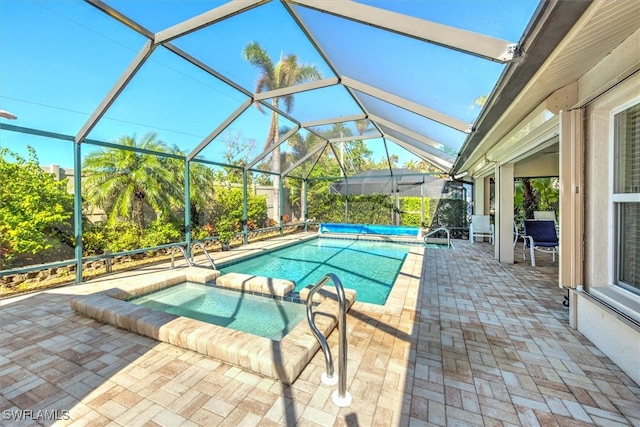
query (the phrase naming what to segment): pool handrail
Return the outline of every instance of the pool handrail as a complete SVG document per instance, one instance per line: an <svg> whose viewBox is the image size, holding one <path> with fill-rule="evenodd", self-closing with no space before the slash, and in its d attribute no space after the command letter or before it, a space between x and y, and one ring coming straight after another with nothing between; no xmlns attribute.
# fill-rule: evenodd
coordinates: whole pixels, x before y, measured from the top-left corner
<svg viewBox="0 0 640 427"><path fill-rule="evenodd" d="M448 228L444 227L440 227L427 233L424 237L424 242L425 244L429 243L427 241L430 236L435 234L441 231L445 231L447 236L447 248L451 248L450 235Z"/></svg>
<svg viewBox="0 0 640 427"><path fill-rule="evenodd" d="M334 367L330 349L324 336L317 328L313 316L313 297L316 292L330 281L334 284L338 298L339 310L338 320L339 336L338 373L338 390L332 394L332 401L337 405L343 407L349 406L352 399L350 393L346 392L347 358L346 315L346 299L343 285L337 276L332 273L328 273L323 278L310 288L306 302L308 323L313 333L319 342L325 355L326 367L326 371L322 376L323 383L330 385L336 384L334 376Z"/></svg>
<svg viewBox="0 0 640 427"><path fill-rule="evenodd" d="M213 259L210 255L201 241L196 241L191 244L192 252L191 250L192 261L192 265L196 265L193 261L194 254L193 252L193 248L196 247L200 247L202 250L205 256L210 263L213 269L217 270L215 263Z"/></svg>
<svg viewBox="0 0 640 427"><path fill-rule="evenodd" d="M172 270L175 266L175 262L174 264L175 258L175 249L179 249L186 261L189 266L193 266L193 265L188 256L184 248L180 245L175 245L170 247L172 248L171 252L171 266Z"/></svg>

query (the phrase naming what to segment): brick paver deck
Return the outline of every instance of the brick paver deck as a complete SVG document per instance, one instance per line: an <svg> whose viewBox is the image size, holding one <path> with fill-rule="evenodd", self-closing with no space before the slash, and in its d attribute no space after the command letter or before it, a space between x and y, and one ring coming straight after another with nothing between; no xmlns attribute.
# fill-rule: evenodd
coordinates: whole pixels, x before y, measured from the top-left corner
<svg viewBox="0 0 640 427"><path fill-rule="evenodd" d="M336 388L322 385L319 378L325 367L321 351L290 387L196 353L108 326L73 313L69 306L70 295L88 292L91 284L62 288L0 302L0 425L183 426L291 425L308 426L428 426L556 426L640 426L640 388L578 332L568 327L568 309L562 303L565 292L557 287L557 264L539 254L535 269L520 259L513 266L496 263L490 244L455 241L454 251L427 249L403 280L409 280L409 289L401 305L389 310L375 310L356 302L348 314L348 389L354 400L348 408L335 407L330 396ZM337 331L329 337L333 353L337 354Z"/></svg>

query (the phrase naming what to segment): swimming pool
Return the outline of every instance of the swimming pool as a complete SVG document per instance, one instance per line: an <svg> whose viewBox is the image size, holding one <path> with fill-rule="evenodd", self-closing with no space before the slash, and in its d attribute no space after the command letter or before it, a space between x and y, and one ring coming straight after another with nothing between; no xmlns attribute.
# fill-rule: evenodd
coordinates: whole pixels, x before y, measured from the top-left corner
<svg viewBox="0 0 640 427"><path fill-rule="evenodd" d="M335 233L358 234L394 235L405 236L411 236L418 237L420 229L418 227L400 226L384 225L362 224L329 223L328 223L321 223L319 227L319 233Z"/></svg>
<svg viewBox="0 0 640 427"><path fill-rule="evenodd" d="M232 272L292 280L296 285L295 290L299 291L308 285L316 283L326 274L331 272L339 277L345 288L356 289L358 301L381 305L385 303L411 246L397 243L375 241L323 238L317 238L312 240L267 253L256 257L230 264L223 265L220 269L223 275Z"/></svg>
<svg viewBox="0 0 640 427"><path fill-rule="evenodd" d="M305 305L228 290L191 282L186 282L130 300L131 303L177 315L183 316L232 329L249 333L274 340L279 341L301 321L306 317L306 309ZM260 313L260 320L256 322L256 313Z"/></svg>

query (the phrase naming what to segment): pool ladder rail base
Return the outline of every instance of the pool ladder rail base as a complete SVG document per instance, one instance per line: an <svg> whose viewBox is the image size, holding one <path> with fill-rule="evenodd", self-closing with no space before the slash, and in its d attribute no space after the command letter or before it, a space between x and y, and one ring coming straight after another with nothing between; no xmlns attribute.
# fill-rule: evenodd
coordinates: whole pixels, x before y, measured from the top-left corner
<svg viewBox="0 0 640 427"><path fill-rule="evenodd" d="M332 273L328 273L317 283L310 288L306 302L308 323L312 331L322 348L325 357L326 371L320 376L324 385L333 385L338 384L338 389L332 395L332 400L338 407L348 407L352 401L352 395L346 390L347 360L346 317L346 299L344 289L341 282L336 275ZM338 322L339 333L338 368L338 374L335 376L333 361L329 347L325 337L318 329L315 324L313 313L313 296L318 290L330 281L333 282L338 298L339 309Z"/></svg>
<svg viewBox="0 0 640 427"><path fill-rule="evenodd" d="M424 237L424 243L427 244L431 243L438 244L442 244L442 245L446 244L447 248L449 249L453 247L451 243L450 234L449 230L445 227L440 227L427 233ZM446 232L446 238L441 238L431 237L441 232Z"/></svg>
<svg viewBox="0 0 640 427"><path fill-rule="evenodd" d="M208 252L205 247L203 243L198 241L191 244L191 259L188 255L184 248L180 245L172 246L171 255L171 269L175 268L175 253L176 249L180 251L189 266L198 266L194 261L193 250L194 247L200 247L211 266L214 270L218 270L213 259Z"/></svg>
<svg viewBox="0 0 640 427"><path fill-rule="evenodd" d="M203 253L209 262L211 266L214 270L217 270L215 263L213 259L208 252L205 247L203 243L199 241L197 241L192 243L191 248L191 265L196 265L194 261L193 249L196 247L200 247L202 249Z"/></svg>

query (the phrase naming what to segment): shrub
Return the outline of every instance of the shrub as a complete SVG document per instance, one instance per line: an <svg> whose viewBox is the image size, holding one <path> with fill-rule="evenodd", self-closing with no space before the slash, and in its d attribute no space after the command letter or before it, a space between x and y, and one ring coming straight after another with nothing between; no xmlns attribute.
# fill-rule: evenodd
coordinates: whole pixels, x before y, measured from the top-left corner
<svg viewBox="0 0 640 427"><path fill-rule="evenodd" d="M100 224L93 224L83 231L82 239L83 245L83 256L89 256L103 254L107 243L107 232L104 225Z"/></svg>
<svg viewBox="0 0 640 427"><path fill-rule="evenodd" d="M180 241L182 237L182 234L180 230L181 225L179 225L173 222L165 222L165 220L155 219L145 230L140 240L141 247L153 247Z"/></svg>
<svg viewBox="0 0 640 427"><path fill-rule="evenodd" d="M106 233L107 241L104 249L112 253L133 250L141 247L140 244L142 232L134 222L130 221L123 221L121 222L106 228Z"/></svg>

